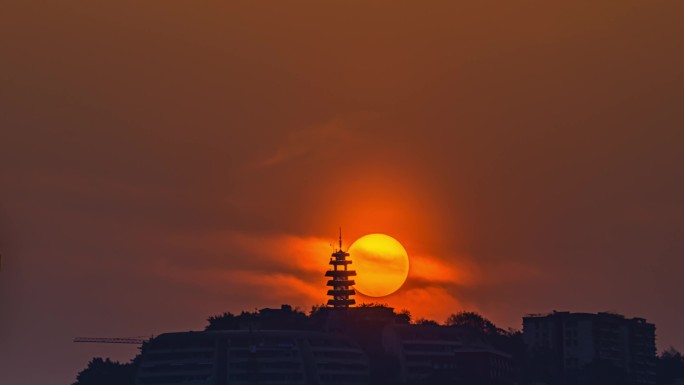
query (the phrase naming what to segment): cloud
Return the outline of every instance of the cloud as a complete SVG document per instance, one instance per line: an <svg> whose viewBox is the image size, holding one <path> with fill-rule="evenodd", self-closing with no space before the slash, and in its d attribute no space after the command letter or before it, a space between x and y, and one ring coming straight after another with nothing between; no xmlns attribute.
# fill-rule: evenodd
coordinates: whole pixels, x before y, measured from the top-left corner
<svg viewBox="0 0 684 385"><path fill-rule="evenodd" d="M471 284L477 279L476 275L476 269L473 263L463 258L449 258L449 259L417 254L419 255L411 255L410 260L410 268L409 277L418 281L430 284L434 283L451 285L466 285Z"/></svg>
<svg viewBox="0 0 684 385"><path fill-rule="evenodd" d="M316 125L302 130L294 130L287 133L285 138L271 154L255 162L252 166L257 169L275 166L292 160L309 155L319 155L343 151L356 139L353 133L340 119L335 119L320 125Z"/></svg>
<svg viewBox="0 0 684 385"><path fill-rule="evenodd" d="M319 283L304 279L300 275L294 274L234 269L219 268L200 270L173 269L166 269L164 273L170 281L179 284L199 287L200 291L222 294L229 299L233 294L243 295L248 292L254 305L263 304L290 304L307 309L311 306L324 301L325 295ZM252 309L230 309L234 311L247 310Z"/></svg>
<svg viewBox="0 0 684 385"><path fill-rule="evenodd" d="M328 261L331 252L330 239L282 234L252 234L227 231L202 234L180 234L167 238L167 248L183 250L178 256L166 259L163 267L157 264L149 266L150 274L160 272L167 279L189 285L206 292L219 291L227 293L237 290L246 292L259 303L278 301L282 302L293 301L294 305L307 307L327 301L324 272L329 268ZM451 313L463 310L464 300L459 298L457 288L475 286L483 283L473 264L465 259L449 264L445 259L418 254L410 257L410 273L404 286L388 297L375 298L358 295L357 302L386 302L397 309L406 308L411 309L416 317L426 317L441 320Z"/></svg>
<svg viewBox="0 0 684 385"><path fill-rule="evenodd" d="M430 286L407 288L403 288L389 296L377 298L357 295L357 303L377 303L386 304L394 308L398 311L404 309L410 310L414 319L425 318L443 322L449 314L455 313L464 309L464 303L445 288L439 285L428 285Z"/></svg>

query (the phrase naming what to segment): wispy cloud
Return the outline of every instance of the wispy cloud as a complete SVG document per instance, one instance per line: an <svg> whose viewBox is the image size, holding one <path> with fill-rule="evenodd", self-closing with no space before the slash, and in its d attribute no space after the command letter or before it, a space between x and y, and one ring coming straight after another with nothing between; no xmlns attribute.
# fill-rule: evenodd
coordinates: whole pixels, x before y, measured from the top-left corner
<svg viewBox="0 0 684 385"><path fill-rule="evenodd" d="M289 132L283 141L267 156L253 163L252 167L257 169L274 166L301 157L311 154L320 154L326 152L344 151L343 148L347 146L354 138L352 131L340 120L332 120L323 124L314 126L299 130Z"/></svg>

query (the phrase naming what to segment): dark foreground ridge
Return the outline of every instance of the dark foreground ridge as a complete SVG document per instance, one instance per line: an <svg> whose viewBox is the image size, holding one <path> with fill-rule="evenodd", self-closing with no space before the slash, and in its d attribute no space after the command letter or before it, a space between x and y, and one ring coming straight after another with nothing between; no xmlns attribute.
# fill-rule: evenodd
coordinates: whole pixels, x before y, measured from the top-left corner
<svg viewBox="0 0 684 385"><path fill-rule="evenodd" d="M79 374L75 385L112 385L183 384L187 385L268 384L384 384L555 385L657 385L684 384L684 362L680 353L670 350L657 358L655 348L655 327L644 320L607 313L597 314L558 312L542 315L531 315L523 318L523 331L502 330L477 313L463 312L451 315L443 325L431 320L413 320L408 310L397 313L390 307L372 304L346 308L314 307L308 315L289 306L236 315L229 313L210 317L204 331L163 334L143 343L140 354L127 365L96 358Z"/></svg>

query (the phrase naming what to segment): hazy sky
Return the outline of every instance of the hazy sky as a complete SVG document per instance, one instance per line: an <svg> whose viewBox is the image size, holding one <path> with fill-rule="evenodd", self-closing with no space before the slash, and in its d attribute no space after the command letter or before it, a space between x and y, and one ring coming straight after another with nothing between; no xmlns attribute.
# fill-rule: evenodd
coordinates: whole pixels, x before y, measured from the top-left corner
<svg viewBox="0 0 684 385"><path fill-rule="evenodd" d="M0 384L69 384L94 354L128 360L136 348L71 343L75 336L139 336L202 328L209 314L291 304L306 309L325 300L326 263L340 224L345 232L345 247L364 233L385 232L403 243L411 258L411 272L403 289L378 301L439 321L462 309L482 312L500 326L520 328L522 315L554 310L618 312L656 322L658 348L684 348L683 309L684 229L684 1L451 1L438 2L354 1L139 2L25 1L3 4L0 19Z"/></svg>

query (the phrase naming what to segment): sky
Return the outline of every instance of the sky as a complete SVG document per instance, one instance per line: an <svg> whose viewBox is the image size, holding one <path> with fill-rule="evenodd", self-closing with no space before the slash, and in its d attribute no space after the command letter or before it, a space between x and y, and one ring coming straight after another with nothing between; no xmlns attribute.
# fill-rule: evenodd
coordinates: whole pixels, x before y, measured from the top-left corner
<svg viewBox="0 0 684 385"><path fill-rule="evenodd" d="M356 302L379 302L439 321L460 310L479 311L501 327L520 328L522 315L560 310L591 312L610 310L656 323L658 349L683 348L684 190L684 3L680 1L437 1L427 2L381 1L110 2L29 0L4 4L0 17L0 242L0 383L7 385L71 383L93 355L128 361L136 352L136 347L71 343L77 336L116 337L157 335L164 332L202 329L209 315L290 304L306 310L326 300L324 270L341 225L345 248L364 233L385 233L401 241L410 256L410 270L406 284L394 294L381 298L358 297Z"/></svg>

